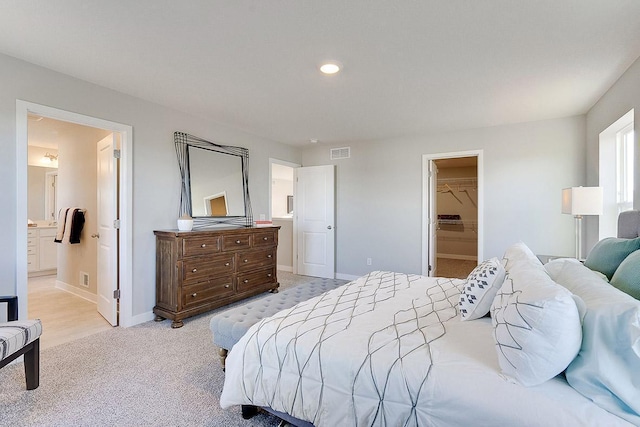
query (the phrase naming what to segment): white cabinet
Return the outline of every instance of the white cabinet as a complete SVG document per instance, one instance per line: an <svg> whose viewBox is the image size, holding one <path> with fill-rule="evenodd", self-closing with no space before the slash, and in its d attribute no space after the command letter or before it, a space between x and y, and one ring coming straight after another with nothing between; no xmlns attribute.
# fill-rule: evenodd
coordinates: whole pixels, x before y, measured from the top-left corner
<svg viewBox="0 0 640 427"><path fill-rule="evenodd" d="M30 273L38 270L38 230L34 229L29 229L27 239L27 271Z"/></svg>
<svg viewBox="0 0 640 427"><path fill-rule="evenodd" d="M34 276L55 273L57 266L57 245L54 241L56 233L56 228L28 228L27 255L28 271L30 276Z"/></svg>

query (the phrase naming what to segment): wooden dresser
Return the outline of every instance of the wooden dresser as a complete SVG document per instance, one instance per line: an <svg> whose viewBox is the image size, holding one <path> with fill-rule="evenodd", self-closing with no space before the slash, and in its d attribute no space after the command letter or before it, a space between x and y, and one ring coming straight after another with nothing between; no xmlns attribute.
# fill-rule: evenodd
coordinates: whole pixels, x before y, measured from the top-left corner
<svg viewBox="0 0 640 427"><path fill-rule="evenodd" d="M184 319L245 298L267 291L277 292L279 285L276 272L277 261L278 227L262 227L258 228L221 228L184 232L175 230L163 231L154 231L156 238L156 304L153 311L156 316L155 320L171 319L173 328L182 327Z"/></svg>

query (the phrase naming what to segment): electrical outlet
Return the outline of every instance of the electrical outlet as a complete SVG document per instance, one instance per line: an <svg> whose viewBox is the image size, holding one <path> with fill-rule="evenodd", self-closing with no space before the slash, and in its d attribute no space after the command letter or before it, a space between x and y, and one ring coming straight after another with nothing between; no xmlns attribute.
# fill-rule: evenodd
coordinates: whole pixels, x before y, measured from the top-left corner
<svg viewBox="0 0 640 427"><path fill-rule="evenodd" d="M368 258L367 257L366 262L368 266L372 265L372 260L371 258Z"/></svg>

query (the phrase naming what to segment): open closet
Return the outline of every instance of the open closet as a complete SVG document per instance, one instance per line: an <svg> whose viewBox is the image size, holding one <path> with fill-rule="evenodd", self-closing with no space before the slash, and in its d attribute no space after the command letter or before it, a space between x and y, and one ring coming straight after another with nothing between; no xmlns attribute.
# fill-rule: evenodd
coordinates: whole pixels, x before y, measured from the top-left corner
<svg viewBox="0 0 640 427"><path fill-rule="evenodd" d="M477 264L478 234L478 198L477 157L463 157L436 160L437 172L437 189L436 202L437 224L437 276L465 278Z"/></svg>

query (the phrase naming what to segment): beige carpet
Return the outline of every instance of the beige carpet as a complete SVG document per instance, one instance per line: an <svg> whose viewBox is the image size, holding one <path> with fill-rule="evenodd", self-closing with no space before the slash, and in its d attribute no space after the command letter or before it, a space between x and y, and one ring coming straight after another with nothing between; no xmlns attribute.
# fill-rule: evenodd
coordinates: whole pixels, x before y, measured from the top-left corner
<svg viewBox="0 0 640 427"><path fill-rule="evenodd" d="M131 328L116 328L42 351L40 388L32 391L25 391L24 367L21 362L0 369L0 425L9 426L278 426L279 420L272 415L260 414L250 420L242 420L239 406L223 411L219 405L219 397L223 386L224 376L209 328L209 319L228 307L185 320L183 328L170 329L170 321L156 322L151 321ZM315 279L278 272L283 289Z"/></svg>
<svg viewBox="0 0 640 427"><path fill-rule="evenodd" d="M469 274L477 265L476 261L445 258L437 258L437 264L436 275L439 277L444 277L466 279Z"/></svg>

